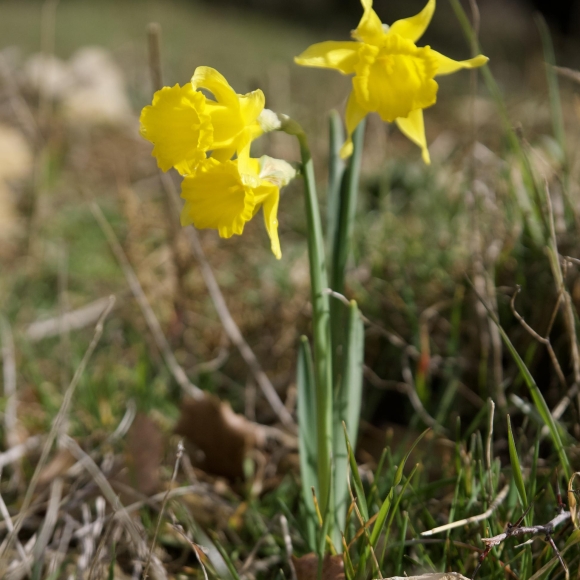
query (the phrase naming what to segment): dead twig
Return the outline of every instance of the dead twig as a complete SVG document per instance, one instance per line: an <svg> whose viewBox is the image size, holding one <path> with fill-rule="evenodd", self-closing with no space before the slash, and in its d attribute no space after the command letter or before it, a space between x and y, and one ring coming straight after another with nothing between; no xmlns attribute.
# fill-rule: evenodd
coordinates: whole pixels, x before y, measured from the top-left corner
<svg viewBox="0 0 580 580"><path fill-rule="evenodd" d="M531 508L532 502L519 519L515 524L508 523L505 532L489 538L481 538L486 547L485 550L481 553L478 564L473 574L472 578L474 578L492 548L499 545L507 539L511 537L515 537L527 534L540 535L544 535L545 539L551 546L568 576L568 569L562 558L560 553L552 538L552 534L557 526L565 522L571 518L570 511L565 511L562 507L559 514L549 522L543 525L529 526L521 526L522 521Z"/></svg>
<svg viewBox="0 0 580 580"><path fill-rule="evenodd" d="M177 448L176 458L172 475L168 488L162 503L150 549L146 561L143 574L143 579L146 580L148 576L148 573L155 546L161 525L162 520L166 505L169 498L169 493L176 479L184 449L183 441L179 441Z"/></svg>
<svg viewBox="0 0 580 580"><path fill-rule="evenodd" d="M550 340L549 336L555 317L560 305L562 297L562 291L560 290L550 321L546 334L542 336L529 326L522 316L517 311L515 305L516 298L521 290L521 288L518 284L510 302L511 309L513 314L524 329L537 341L544 345L547 350L560 382L564 388L567 388L566 380Z"/></svg>
<svg viewBox="0 0 580 580"><path fill-rule="evenodd" d="M421 533L421 536L427 537L442 532L473 523L476 523L485 520L491 516L497 508L501 505L508 495L509 489L509 484L505 485L487 510L481 514L453 522L443 525Z"/></svg>
<svg viewBox="0 0 580 580"><path fill-rule="evenodd" d="M99 318L109 303L109 298L101 298L80 308L60 314L56 317L31 323L24 332L25 337L32 342L37 342L44 339L58 335L64 326L68 331L79 330L95 323Z"/></svg>

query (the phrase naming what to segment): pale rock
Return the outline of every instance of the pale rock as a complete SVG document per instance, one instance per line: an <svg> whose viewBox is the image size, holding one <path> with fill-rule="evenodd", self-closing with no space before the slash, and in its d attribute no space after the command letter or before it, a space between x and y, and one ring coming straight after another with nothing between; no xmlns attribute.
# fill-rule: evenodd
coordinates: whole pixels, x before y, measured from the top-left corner
<svg viewBox="0 0 580 580"><path fill-rule="evenodd" d="M0 124L0 241L5 241L17 235L21 226L16 203L15 195L10 185L10 181L21 179L30 173L33 161L33 152L21 133L12 127Z"/></svg>
<svg viewBox="0 0 580 580"><path fill-rule="evenodd" d="M64 116L69 123L93 124L95 123L106 124L126 123L131 117L131 109L127 98L125 84L122 72L105 49L97 47L84 47L75 53L69 63L73 82L71 88L65 95L62 103Z"/></svg>
<svg viewBox="0 0 580 580"><path fill-rule="evenodd" d="M22 75L23 83L26 88L53 100L57 100L63 97L70 88L72 82L69 65L54 55L47 55L39 53L31 56L25 63L22 70Z"/></svg>

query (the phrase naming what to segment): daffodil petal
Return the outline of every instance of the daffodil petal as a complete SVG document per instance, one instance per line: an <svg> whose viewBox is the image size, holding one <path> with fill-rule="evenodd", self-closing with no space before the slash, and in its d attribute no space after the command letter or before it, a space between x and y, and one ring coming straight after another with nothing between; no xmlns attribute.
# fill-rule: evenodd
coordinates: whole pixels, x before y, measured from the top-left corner
<svg viewBox="0 0 580 580"><path fill-rule="evenodd" d="M486 64L490 59L482 54L470 59L461 61L456 61L436 51L432 51L436 58L438 63L438 67L436 76L448 75L456 72L462 69L471 69L480 67Z"/></svg>
<svg viewBox="0 0 580 580"><path fill-rule="evenodd" d="M239 104L232 106L228 106L211 101L207 101L206 110L210 116L213 128L213 150L231 146L237 139L239 135L244 129L244 124L240 114Z"/></svg>
<svg viewBox="0 0 580 580"><path fill-rule="evenodd" d="M195 173L185 177L182 183L182 197L186 202L181 214L181 224L184 226L192 223L198 229L208 228L217 229L221 237L228 238L235 234L242 234L245 223L251 219L255 205L254 193L250 187L244 184L239 172L236 162L228 161L221 163L214 159L210 158L199 164Z"/></svg>
<svg viewBox="0 0 580 580"><path fill-rule="evenodd" d="M164 171L168 171L172 167L176 167L181 174L190 173L201 160L205 158L205 152L212 146L213 138L213 129L211 119L206 110L206 99L204 95L193 90L190 84L181 87L177 84L172 87L165 87L155 93L152 104L144 108L140 117L141 135L154 144L152 155L156 157L159 167Z"/></svg>
<svg viewBox="0 0 580 580"><path fill-rule="evenodd" d="M191 83L194 89L205 89L212 93L219 103L235 108L239 108L239 103L238 96L222 74L213 68L205 66L197 67L191 80Z"/></svg>
<svg viewBox="0 0 580 580"><path fill-rule="evenodd" d="M415 42L423 35L431 20L436 7L436 0L428 0L427 4L420 13L414 16L394 22L389 29L388 34L397 34L402 37Z"/></svg>
<svg viewBox="0 0 580 580"><path fill-rule="evenodd" d="M265 225L271 242L271 250L277 259L281 259L281 249L278 232L278 223L277 216L279 201L279 189L274 185L263 186L259 189L266 187L269 189L269 193L263 203L263 212Z"/></svg>
<svg viewBox="0 0 580 580"><path fill-rule="evenodd" d="M420 108L410 113L407 118L397 118L396 123L403 134L421 148L423 161L427 164L430 164L430 157L427 145L425 133L423 112Z"/></svg>
<svg viewBox="0 0 580 580"><path fill-rule="evenodd" d="M382 22L372 7L372 0L360 0L364 10L363 15L357 27L352 33L352 37L360 41L371 44L376 45L380 44L381 40L385 35L385 31Z"/></svg>
<svg viewBox="0 0 580 580"><path fill-rule="evenodd" d="M300 56L294 58L296 64L304 66L335 69L344 74L353 74L357 58L357 51L360 45L356 42L352 41L326 41L309 46Z"/></svg>
<svg viewBox="0 0 580 580"><path fill-rule="evenodd" d="M259 89L243 95L239 96L240 109L242 117L246 125L257 124L257 119L264 108L265 104L265 97L263 92Z"/></svg>
<svg viewBox="0 0 580 580"><path fill-rule="evenodd" d="M231 147L226 147L214 149L211 154L211 158L212 158L220 162L230 161L236 152L235 146L229 146Z"/></svg>
<svg viewBox="0 0 580 580"><path fill-rule="evenodd" d="M345 122L347 133L347 139L341 148L340 155L343 159L347 158L352 154L353 150L352 135L358 125L366 115L368 111L363 108L357 101L354 91L350 95L347 104L345 114Z"/></svg>
<svg viewBox="0 0 580 580"><path fill-rule="evenodd" d="M238 156L237 161L239 173L245 175L257 176L259 171L259 165L256 173L256 167L253 161L250 157L250 146L249 144L238 151Z"/></svg>

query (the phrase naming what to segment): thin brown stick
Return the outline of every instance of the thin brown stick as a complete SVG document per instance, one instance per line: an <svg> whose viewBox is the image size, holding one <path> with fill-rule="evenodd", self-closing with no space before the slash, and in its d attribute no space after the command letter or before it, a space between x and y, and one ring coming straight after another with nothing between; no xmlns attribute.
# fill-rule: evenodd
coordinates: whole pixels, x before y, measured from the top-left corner
<svg viewBox="0 0 580 580"><path fill-rule="evenodd" d="M21 528L30 506L40 477L40 473L46 462L56 436L60 431L62 423L68 413L72 398L87 365L103 333L105 320L114 305L115 299L112 295L109 300L109 304L101 316L96 326L93 338L79 365L63 398L63 401L46 440L40 457L22 503L13 529L7 537L5 543L0 550L0 563L3 560Z"/></svg>
<svg viewBox="0 0 580 580"><path fill-rule="evenodd" d="M108 304L109 298L100 298L80 308L62 313L57 316L52 318L31 323L24 331L24 335L30 342L36 342L59 334L63 326L69 331L74 330L78 330L90 325L96 323L102 313Z"/></svg>
<svg viewBox="0 0 580 580"><path fill-rule="evenodd" d="M147 28L148 46L149 66L150 74L154 91L160 90L163 86L161 58L161 26L155 22L151 22Z"/></svg>
<svg viewBox="0 0 580 580"><path fill-rule="evenodd" d="M143 580L147 579L152 557L159 532L163 516L169 497L169 493L176 479L184 449L183 441L179 441L177 448L176 458L172 475L168 488L162 503L153 537L143 572Z"/></svg>
<svg viewBox="0 0 580 580"><path fill-rule="evenodd" d="M406 393L416 413L418 414L425 424L437 431L445 433L448 430L441 426L426 410L417 393L412 373L410 367L408 357L404 351L402 358L402 374L406 387Z"/></svg>
<svg viewBox="0 0 580 580"><path fill-rule="evenodd" d="M481 514L446 524L421 533L421 536L431 536L435 534L473 523L476 523L488 519L503 502L507 497L509 490L509 484L504 486L487 510Z"/></svg>
<svg viewBox="0 0 580 580"><path fill-rule="evenodd" d="M563 511L546 524L526 527L524 526L508 526L505 532L492 537L480 539L487 546L497 546L508 538L526 534L545 535L551 535L557 526L570 519L571 515L569 511Z"/></svg>
<svg viewBox="0 0 580 580"><path fill-rule="evenodd" d="M555 317L552 315L548 329L548 333L544 336L539 335L534 329L530 327L521 315L517 311L515 304L516 297L521 292L521 287L518 285L511 299L510 304L512 312L521 325L534 339L542 344L546 347L552 363L556 371L559 381L566 390L567 386L566 380L556 355L549 338L549 331L551 328ZM556 311L561 300L561 292L557 300Z"/></svg>

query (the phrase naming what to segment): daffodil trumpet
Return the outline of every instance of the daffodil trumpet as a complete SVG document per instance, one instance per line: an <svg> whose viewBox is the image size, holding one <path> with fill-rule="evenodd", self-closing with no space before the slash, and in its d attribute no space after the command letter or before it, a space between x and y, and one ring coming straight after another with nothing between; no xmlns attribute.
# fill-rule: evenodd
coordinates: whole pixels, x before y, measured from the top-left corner
<svg viewBox="0 0 580 580"><path fill-rule="evenodd" d="M352 75L352 91L346 104L345 121L348 137L341 150L341 157L345 158L352 154L352 134L359 123L368 113L375 112L386 122L395 122L404 135L421 148L424 163L431 163L425 134L423 110L436 103L438 87L436 77L453 73L461 69L471 69L484 65L489 59L482 55L466 60L456 61L426 46L418 47L416 43L426 31L435 10L436 0L430 0L420 13L412 17L396 21L390 26L382 23L372 6L372 0L361 0L364 11L358 26L352 33L353 41L329 41L313 44L294 60L298 65L334 69L345 75Z"/></svg>

